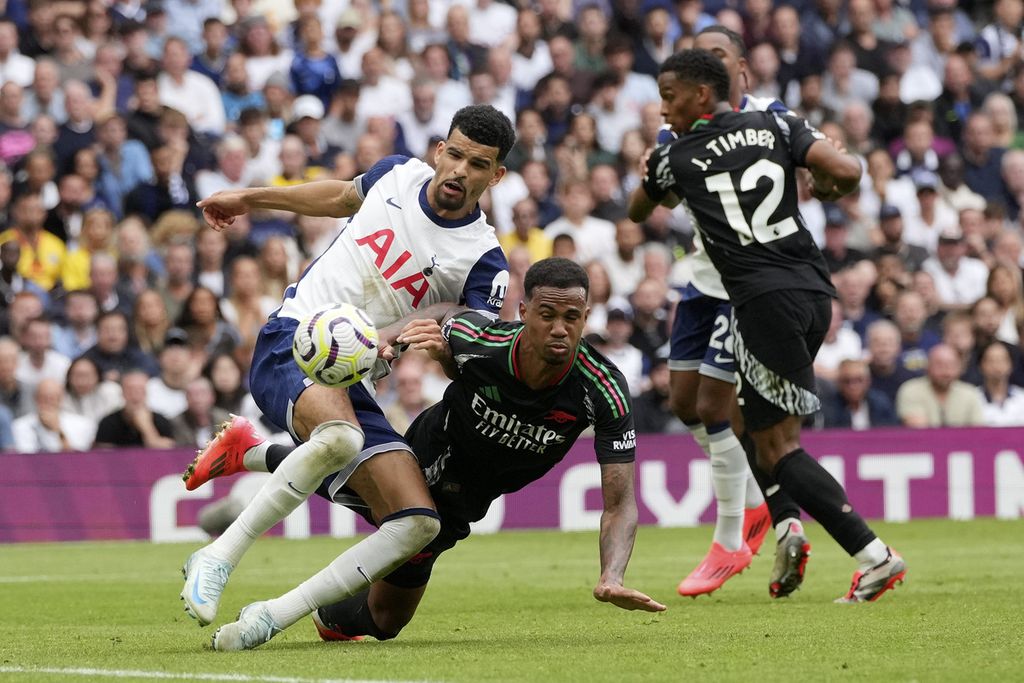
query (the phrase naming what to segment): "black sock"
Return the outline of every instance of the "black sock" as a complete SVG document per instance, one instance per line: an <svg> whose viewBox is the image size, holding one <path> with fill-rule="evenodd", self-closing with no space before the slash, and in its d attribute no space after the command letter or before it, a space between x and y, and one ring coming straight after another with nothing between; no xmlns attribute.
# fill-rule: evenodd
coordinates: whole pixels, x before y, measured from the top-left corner
<svg viewBox="0 0 1024 683"><path fill-rule="evenodd" d="M812 457L801 447L782 457L774 468L774 477L781 487L787 491L800 506L819 522L846 552L852 556L877 537L859 515L853 510L841 485Z"/></svg>
<svg viewBox="0 0 1024 683"><path fill-rule="evenodd" d="M351 637L369 635L379 640L388 640L396 637L398 633L385 632L378 627L372 617L368 603L369 588L342 601L331 605L319 608L318 614L322 622L330 629Z"/></svg>
<svg viewBox="0 0 1024 683"><path fill-rule="evenodd" d="M277 444L273 444L268 447L266 458L266 464L269 472L273 473L280 465L283 461L295 448Z"/></svg>
<svg viewBox="0 0 1024 683"><path fill-rule="evenodd" d="M753 439L745 432L739 439L747 456L748 464L763 494L771 515L773 526L786 519L800 519L801 515L799 506L777 483L772 476L764 472L758 465L756 455L756 449Z"/></svg>

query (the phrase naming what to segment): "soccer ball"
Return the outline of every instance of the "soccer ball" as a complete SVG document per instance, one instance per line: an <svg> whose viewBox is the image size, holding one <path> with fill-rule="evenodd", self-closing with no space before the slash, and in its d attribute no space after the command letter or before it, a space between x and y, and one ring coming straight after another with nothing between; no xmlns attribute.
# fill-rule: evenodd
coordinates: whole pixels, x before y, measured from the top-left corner
<svg viewBox="0 0 1024 683"><path fill-rule="evenodd" d="M313 381L324 386L347 387L358 382L371 371L377 358L378 334L375 325L366 313L351 304L343 303L323 308L311 314L300 321L293 338L293 356L300 369Z"/></svg>

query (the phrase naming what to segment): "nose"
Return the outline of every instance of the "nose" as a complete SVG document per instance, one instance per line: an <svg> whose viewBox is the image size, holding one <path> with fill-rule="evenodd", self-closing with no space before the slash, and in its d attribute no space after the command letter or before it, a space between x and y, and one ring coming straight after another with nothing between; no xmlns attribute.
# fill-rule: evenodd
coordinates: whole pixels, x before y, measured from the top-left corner
<svg viewBox="0 0 1024 683"><path fill-rule="evenodd" d="M556 318L553 322L551 330L552 337L563 338L568 335L568 330L564 320L560 318Z"/></svg>

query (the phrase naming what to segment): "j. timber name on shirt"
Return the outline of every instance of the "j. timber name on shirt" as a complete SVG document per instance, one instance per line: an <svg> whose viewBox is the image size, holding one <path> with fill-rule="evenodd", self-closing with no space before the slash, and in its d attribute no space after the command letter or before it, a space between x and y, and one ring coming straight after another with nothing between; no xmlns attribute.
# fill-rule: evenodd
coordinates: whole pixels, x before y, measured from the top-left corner
<svg viewBox="0 0 1024 683"><path fill-rule="evenodd" d="M474 393L471 403L474 414L481 418L474 428L485 438L496 439L498 444L517 450L523 450L543 454L549 445L563 443L566 437L542 425L535 425L523 423L516 414L508 415L489 407L481 396Z"/></svg>
<svg viewBox="0 0 1024 683"><path fill-rule="evenodd" d="M748 129L726 133L709 141L705 147L717 157L722 157L724 154L740 147L755 146L765 147L771 150L775 148L776 140L774 133L769 130L748 128ZM703 171L707 171L714 159L702 160L695 157L690 160Z"/></svg>

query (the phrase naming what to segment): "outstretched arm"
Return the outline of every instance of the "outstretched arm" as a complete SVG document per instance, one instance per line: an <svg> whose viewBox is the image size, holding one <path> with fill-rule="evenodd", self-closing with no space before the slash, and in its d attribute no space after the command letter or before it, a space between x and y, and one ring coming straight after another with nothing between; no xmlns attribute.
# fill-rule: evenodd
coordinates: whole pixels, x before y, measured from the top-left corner
<svg viewBox="0 0 1024 683"><path fill-rule="evenodd" d="M634 463L601 464L604 510L601 518L600 545L601 575L593 593L597 600L610 603L627 610L663 611L667 608L641 592L623 586L624 575L632 550L636 533L637 515L634 487Z"/></svg>
<svg viewBox="0 0 1024 683"><path fill-rule="evenodd" d="M222 230L233 224L235 217L256 210L283 210L309 216L328 216L339 218L353 215L360 207L363 201L357 190L356 181L324 180L288 187L263 187L221 191L197 203L209 225L217 230Z"/></svg>

